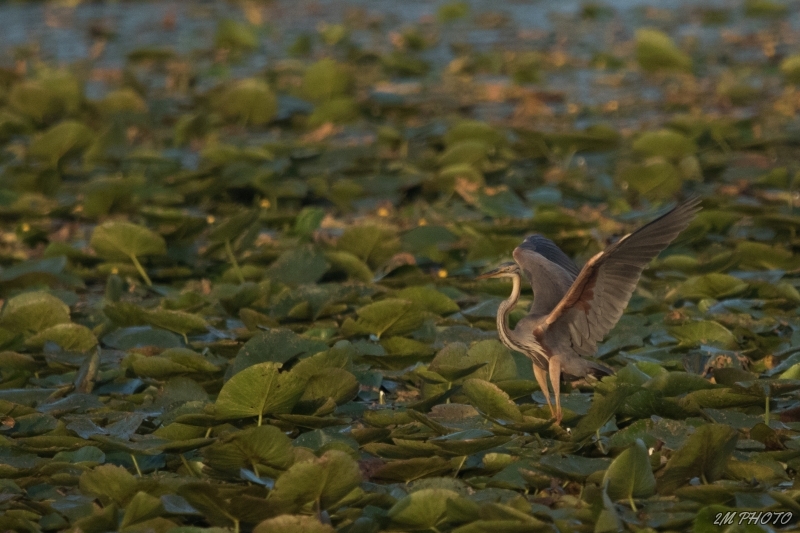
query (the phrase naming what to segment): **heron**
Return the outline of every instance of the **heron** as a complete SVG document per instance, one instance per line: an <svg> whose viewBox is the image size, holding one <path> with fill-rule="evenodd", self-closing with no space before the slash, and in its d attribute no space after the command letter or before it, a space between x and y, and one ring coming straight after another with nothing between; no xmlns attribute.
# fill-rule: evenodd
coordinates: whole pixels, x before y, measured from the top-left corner
<svg viewBox="0 0 800 533"><path fill-rule="evenodd" d="M535 378L545 397L548 406L557 424L561 423L560 381L562 376L577 379L591 375L599 379L614 372L610 367L583 358L595 355L598 344L619 321L646 266L687 227L701 208L699 198L691 197L668 212L620 239L592 257L581 269L551 240L537 234L529 236L513 252L514 261L504 263L474 279L511 278L512 294L498 306L497 326L500 339L506 346L525 355L532 360ZM520 298L522 273L529 282L535 297L526 316L520 319L513 329L509 327L508 316ZM548 377L553 390L555 409L550 400Z"/></svg>

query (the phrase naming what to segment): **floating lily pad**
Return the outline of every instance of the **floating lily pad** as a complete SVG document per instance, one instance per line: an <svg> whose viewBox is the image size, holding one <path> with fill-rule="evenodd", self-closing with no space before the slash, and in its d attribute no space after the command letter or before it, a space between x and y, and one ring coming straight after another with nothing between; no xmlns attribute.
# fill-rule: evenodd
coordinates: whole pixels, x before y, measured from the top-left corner
<svg viewBox="0 0 800 533"><path fill-rule="evenodd" d="M736 338L729 330L717 322L704 320L703 321L691 322L683 325L670 328L670 333L680 340L684 344L711 344L726 348L734 348L738 346Z"/></svg>
<svg viewBox="0 0 800 533"><path fill-rule="evenodd" d="M23 293L7 301L0 316L0 326L10 331L19 333L28 332L40 332L57 325L71 322L69 308L65 303L49 293L41 292Z"/></svg>
<svg viewBox="0 0 800 533"><path fill-rule="evenodd" d="M230 120L236 121L244 125L253 125L258 126L266 124L274 117L277 111L277 98L264 81L253 78L238 81L225 89L219 96L216 105L219 112L225 117Z"/></svg>
<svg viewBox="0 0 800 533"><path fill-rule="evenodd" d="M727 298L739 295L748 289L748 284L738 278L729 275L717 273L713 273L702 276L691 278L682 284L679 290L679 294L685 298L694 299L711 298L718 299Z"/></svg>
<svg viewBox="0 0 800 533"><path fill-rule="evenodd" d="M284 364L294 359L324 351L328 348L327 343L302 337L288 330L282 329L277 329L266 332L259 332L240 348L231 365L231 373L235 374L255 364L270 362Z"/></svg>
<svg viewBox="0 0 800 533"><path fill-rule="evenodd" d="M288 469L294 461L294 455L290 439L274 426L260 426L233 433L202 450L203 455L208 466L217 470L238 474L241 469L250 469L257 475L277 476L279 472Z"/></svg>
<svg viewBox="0 0 800 533"><path fill-rule="evenodd" d="M351 97L340 97L325 101L317 106L308 119L308 127L315 128L321 126L327 123L338 124L344 124L355 121L359 115L359 109L357 103Z"/></svg>
<svg viewBox="0 0 800 533"><path fill-rule="evenodd" d="M150 280L137 258L148 256L157 256L166 254L166 244L163 237L145 227L126 222L108 222L95 228L92 234L90 245L101 257L112 261L129 260L133 262L147 284L151 284Z"/></svg>
<svg viewBox="0 0 800 533"><path fill-rule="evenodd" d="M678 170L673 164L663 161L656 161L640 165L628 165L620 172L619 179L623 184L628 186L640 194L650 199L666 198L676 193L682 185L682 178Z"/></svg>
<svg viewBox="0 0 800 533"><path fill-rule="evenodd" d="M486 381L475 379L470 379L464 382L463 388L464 392L470 400L471 403L488 416L502 420L521 422L523 418L519 409L505 392L501 390L495 385Z"/></svg>
<svg viewBox="0 0 800 533"><path fill-rule="evenodd" d="M690 139L678 132L666 129L653 132L647 132L641 135L633 144L633 149L647 156L659 156L667 158L679 159L697 152L697 145Z"/></svg>
<svg viewBox="0 0 800 533"><path fill-rule="evenodd" d="M64 350L70 351L85 352L97 345L98 341L93 332L83 325L71 323L63 323L55 325L43 330L26 340L27 345L35 347L43 347L46 342L52 342L56 344Z"/></svg>
<svg viewBox="0 0 800 533"><path fill-rule="evenodd" d="M102 112L110 115L124 113L142 113L147 111L147 105L143 98L131 88L124 88L118 90L109 92L97 105Z"/></svg>
<svg viewBox="0 0 800 533"><path fill-rule="evenodd" d="M217 418L224 419L243 418L256 416L260 418L265 414L275 414L288 413L301 396L306 385L306 380L292 373L279 373L280 364L268 362L247 367L233 376L222 388L215 404Z"/></svg>
<svg viewBox="0 0 800 533"><path fill-rule="evenodd" d="M266 520L258 524L253 530L254 533L333 533L334 529L330 525L321 523L317 518L301 515L283 515Z"/></svg>
<svg viewBox="0 0 800 533"><path fill-rule="evenodd" d="M361 481L361 474L355 461L346 453L336 450L330 450L317 459L296 463L277 479L272 497L279 503L281 509L285 510L302 508L307 503L317 502L321 509L328 509L334 506L352 491L358 487Z"/></svg>
<svg viewBox="0 0 800 533"><path fill-rule="evenodd" d="M302 79L302 95L312 101L323 102L349 94L353 84L353 79L346 67L331 59L323 59L308 67Z"/></svg>
<svg viewBox="0 0 800 533"><path fill-rule="evenodd" d="M83 89L79 80L67 71L46 72L37 79L29 79L14 85L9 94L8 100L11 107L21 114L40 122L67 114L74 113L80 105L83 95Z"/></svg>
<svg viewBox="0 0 800 533"><path fill-rule="evenodd" d="M52 166L57 166L60 160L68 155L82 152L93 142L94 135L91 129L82 123L75 121L64 121L48 130L33 142L30 147L30 155L37 158L48 161Z"/></svg>
<svg viewBox="0 0 800 533"><path fill-rule="evenodd" d="M698 428L689 438L684 445L671 457L666 466L663 475L659 478L658 491L662 494L671 494L678 488L686 483L693 477L699 477L708 483L720 479L737 441L737 433L728 426L717 424L708 424Z"/></svg>
<svg viewBox="0 0 800 533"><path fill-rule="evenodd" d="M448 507L448 501L460 498L457 492L444 489L423 489L415 492L398 501L388 512L388 516L395 522L410 527L421 529L427 529L434 528L446 518Z"/></svg>
<svg viewBox="0 0 800 533"><path fill-rule="evenodd" d="M270 278L276 281L290 285L297 285L305 283L313 283L319 280L329 267L322 252L310 246L306 246L284 252L269 268L267 273ZM302 264L302 268L297 267Z"/></svg>
<svg viewBox="0 0 800 533"><path fill-rule="evenodd" d="M655 494L656 486L656 481L653 475L647 450L642 440L637 440L635 444L619 455L610 465L604 477L604 485L607 481L606 489L609 496L614 500L632 500L636 498L645 498Z"/></svg>
<svg viewBox="0 0 800 533"><path fill-rule="evenodd" d="M668 70L687 71L691 69L692 65L691 59L683 52L679 50L668 35L658 30L650 28L644 28L636 31L636 57L641 67L647 71Z"/></svg>
<svg viewBox="0 0 800 533"><path fill-rule="evenodd" d="M407 334L423 325L425 314L410 301L394 298L389 298L373 303L361 308L357 311L358 317L357 322L350 319L342 326L344 331L354 334L372 334L378 337Z"/></svg>
<svg viewBox="0 0 800 533"><path fill-rule="evenodd" d="M252 28L247 25L231 19L223 19L218 23L215 39L215 46L218 48L224 48L239 51L244 51L251 50L257 47L258 41L257 37Z"/></svg>

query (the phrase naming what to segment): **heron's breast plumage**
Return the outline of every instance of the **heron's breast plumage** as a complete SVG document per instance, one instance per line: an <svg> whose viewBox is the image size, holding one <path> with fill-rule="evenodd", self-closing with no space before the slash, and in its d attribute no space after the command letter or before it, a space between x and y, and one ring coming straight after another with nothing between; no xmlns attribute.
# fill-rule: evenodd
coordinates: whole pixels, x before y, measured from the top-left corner
<svg viewBox="0 0 800 533"><path fill-rule="evenodd" d="M550 354L548 349L544 344L535 324L530 323L531 317L523 317L514 330L507 330L501 326L499 318L498 321L498 330L500 339L506 346L527 356L538 366L545 369L548 368L548 362Z"/></svg>

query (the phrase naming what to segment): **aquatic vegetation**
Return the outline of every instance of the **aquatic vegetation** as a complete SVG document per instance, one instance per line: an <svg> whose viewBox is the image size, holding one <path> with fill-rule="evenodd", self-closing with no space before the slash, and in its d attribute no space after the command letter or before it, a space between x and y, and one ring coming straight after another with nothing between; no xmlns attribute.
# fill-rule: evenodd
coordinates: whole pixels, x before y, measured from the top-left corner
<svg viewBox="0 0 800 533"><path fill-rule="evenodd" d="M796 4L758 0L731 7L630 8L601 4L443 2L408 5L396 2L309 4L277 1L236 3L50 2L0 4L0 18L18 22L0 41L0 521L3 530L103 532L229 530L258 532L515 531L711 531L717 513L739 510L793 511L800 501L796 474L800 467L800 203L798 173L800 49L784 22L798 13ZM616 375L562 385L563 423L555 426L528 360L497 339L495 312L511 287L502 281L476 282L474 276L505 260L528 233L544 233L581 265L608 244L690 194L701 196L703 209L678 240L647 268L619 324L598 347L598 356ZM527 287L509 319L514 326L533 299Z"/></svg>

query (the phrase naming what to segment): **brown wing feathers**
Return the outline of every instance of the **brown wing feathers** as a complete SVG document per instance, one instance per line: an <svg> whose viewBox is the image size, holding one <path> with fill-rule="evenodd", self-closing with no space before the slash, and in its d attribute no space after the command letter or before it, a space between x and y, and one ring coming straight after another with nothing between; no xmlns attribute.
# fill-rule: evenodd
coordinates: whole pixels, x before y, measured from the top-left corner
<svg viewBox="0 0 800 533"><path fill-rule="evenodd" d="M593 354L597 342L605 336L620 318L645 267L686 228L699 209L699 199L691 198L662 216L623 238L592 258L583 268L571 288L549 315L546 321L547 326L566 321L575 349L587 355Z"/></svg>

